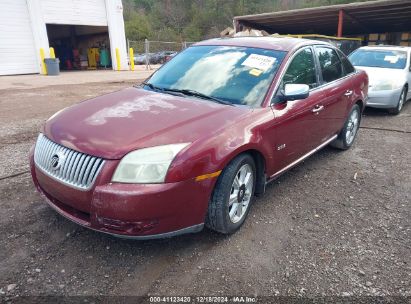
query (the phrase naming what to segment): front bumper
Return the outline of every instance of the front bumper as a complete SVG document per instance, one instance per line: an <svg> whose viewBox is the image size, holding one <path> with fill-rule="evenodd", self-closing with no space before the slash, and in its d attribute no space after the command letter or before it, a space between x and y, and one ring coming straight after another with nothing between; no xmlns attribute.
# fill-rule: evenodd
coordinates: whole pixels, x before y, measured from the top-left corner
<svg viewBox="0 0 411 304"><path fill-rule="evenodd" d="M34 183L39 192L43 195L50 206L63 216L82 226L95 230L124 238L143 239L161 238L174 236L180 234L198 232L202 230L212 188L214 184L214 180L195 181L194 179L175 183L155 184L126 184L110 182L113 171L117 165L117 161L107 161L93 187L88 191L82 191L62 184L46 175L35 166L32 152L30 157L31 172Z"/></svg>
<svg viewBox="0 0 411 304"><path fill-rule="evenodd" d="M402 90L402 88L399 89L386 91L369 91L368 94L367 106L369 107L380 108L394 108L397 106Z"/></svg>

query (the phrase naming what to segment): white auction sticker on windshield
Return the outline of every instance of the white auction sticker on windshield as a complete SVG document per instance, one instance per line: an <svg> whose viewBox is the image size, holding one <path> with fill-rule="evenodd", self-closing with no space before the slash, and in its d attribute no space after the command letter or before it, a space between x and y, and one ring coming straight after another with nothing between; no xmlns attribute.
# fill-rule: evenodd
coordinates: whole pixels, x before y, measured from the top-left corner
<svg viewBox="0 0 411 304"><path fill-rule="evenodd" d="M250 54L242 64L243 66L247 66L252 68L261 70L265 72L266 71L276 62L276 58L262 55L254 54Z"/></svg>
<svg viewBox="0 0 411 304"><path fill-rule="evenodd" d="M398 62L399 58L398 56L394 55L386 55L384 59L384 61L389 61L389 62L394 64Z"/></svg>

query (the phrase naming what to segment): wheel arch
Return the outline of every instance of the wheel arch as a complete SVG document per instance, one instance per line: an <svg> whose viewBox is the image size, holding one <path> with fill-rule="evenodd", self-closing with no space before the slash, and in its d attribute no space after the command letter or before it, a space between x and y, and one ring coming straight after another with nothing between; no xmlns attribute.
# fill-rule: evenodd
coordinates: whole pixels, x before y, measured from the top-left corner
<svg viewBox="0 0 411 304"><path fill-rule="evenodd" d="M361 112L362 113L364 111L365 107L364 101L362 99L358 99L355 103L355 104L359 105Z"/></svg>
<svg viewBox="0 0 411 304"><path fill-rule="evenodd" d="M261 196L265 192L266 178L266 165L267 163L266 158L263 153L259 150L253 147L247 147L242 149L241 149L230 155L224 165L224 168L235 158L242 154L249 154L253 158L256 168L256 179L255 196Z"/></svg>
<svg viewBox="0 0 411 304"><path fill-rule="evenodd" d="M243 152L249 154L253 157L256 167L256 179L255 194L256 196L260 196L265 193L266 177L266 161L264 155L259 151L254 149L250 149Z"/></svg>

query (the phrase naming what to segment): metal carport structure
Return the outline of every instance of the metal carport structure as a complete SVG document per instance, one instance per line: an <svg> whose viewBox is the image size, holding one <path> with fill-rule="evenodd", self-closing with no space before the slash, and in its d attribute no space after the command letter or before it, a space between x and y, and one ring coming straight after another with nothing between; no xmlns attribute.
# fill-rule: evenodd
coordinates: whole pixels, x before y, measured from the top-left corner
<svg viewBox="0 0 411 304"><path fill-rule="evenodd" d="M234 26L237 33L245 28L252 28L266 31L271 34L275 33L284 34L311 34L311 33L335 36L348 36L387 32L391 33L398 32L411 31L411 0L380 0L376 1L371 1L318 7L275 12L234 17Z"/></svg>

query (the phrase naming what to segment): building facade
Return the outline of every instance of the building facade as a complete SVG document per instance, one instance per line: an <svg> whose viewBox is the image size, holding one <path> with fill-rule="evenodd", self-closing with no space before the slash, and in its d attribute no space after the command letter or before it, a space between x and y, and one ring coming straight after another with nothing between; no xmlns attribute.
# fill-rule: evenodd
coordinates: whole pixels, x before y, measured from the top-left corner
<svg viewBox="0 0 411 304"><path fill-rule="evenodd" d="M128 70L127 51L124 28L122 0L1 0L0 5L0 75L26 74L42 72L41 50L43 50L45 58L51 57L49 47L55 48L56 55L60 60L62 69L91 69L102 67L98 56L96 66L90 66L90 49L97 49L97 53L101 50L101 56L109 57L105 68ZM120 60L117 66L116 48Z"/></svg>

